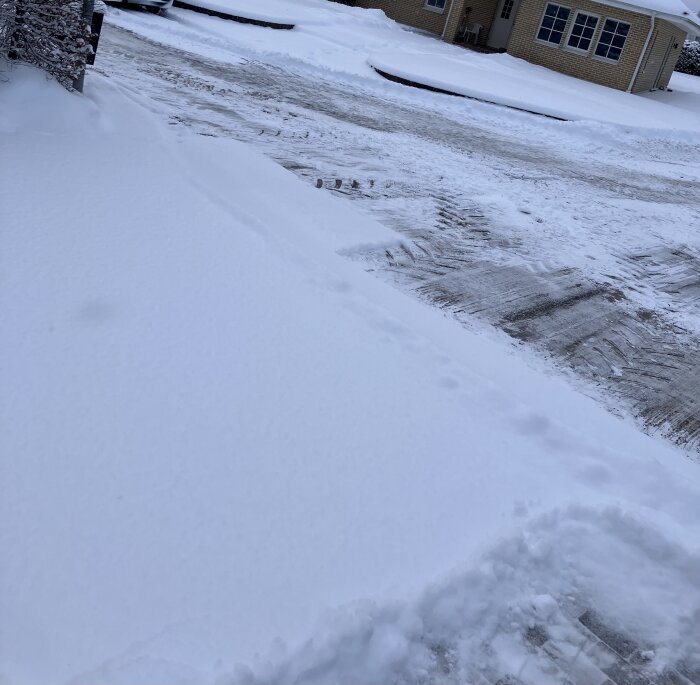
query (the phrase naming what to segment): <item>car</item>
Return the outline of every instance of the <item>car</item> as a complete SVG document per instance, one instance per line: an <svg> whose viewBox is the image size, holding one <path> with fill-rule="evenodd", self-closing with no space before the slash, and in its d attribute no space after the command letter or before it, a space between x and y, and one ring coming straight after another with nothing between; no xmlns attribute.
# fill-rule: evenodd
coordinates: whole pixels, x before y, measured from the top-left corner
<svg viewBox="0 0 700 685"><path fill-rule="evenodd" d="M113 5L119 5L124 7L137 6L144 7L155 12L165 11L171 8L173 4L173 0L107 0L108 4Z"/></svg>

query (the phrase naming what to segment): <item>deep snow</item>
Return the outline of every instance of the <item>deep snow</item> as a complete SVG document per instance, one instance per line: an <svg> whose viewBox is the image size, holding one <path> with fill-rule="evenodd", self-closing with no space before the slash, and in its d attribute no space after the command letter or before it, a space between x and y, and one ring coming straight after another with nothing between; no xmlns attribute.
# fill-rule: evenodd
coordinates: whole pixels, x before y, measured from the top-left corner
<svg viewBox="0 0 700 685"><path fill-rule="evenodd" d="M370 54L368 61L371 66L393 76L453 93L573 121L601 121L618 125L700 132L700 97L687 82L681 79L674 79L673 87L681 91L672 97L663 92L650 93L648 97L640 101L637 96L576 79L508 55L479 54L465 50L459 55L448 55L436 50L428 54L394 50ZM695 116L689 115L689 109Z"/></svg>
<svg viewBox="0 0 700 685"><path fill-rule="evenodd" d="M93 73L85 98L69 95L31 69L20 68L0 85L0 206L2 210L2 305L0 426L2 442L0 517L0 673L6 682L213 682L217 678L271 682L388 682L516 675L532 683L578 669L577 635L566 613L593 608L655 650L651 668L693 661L700 613L698 554L700 473L683 454L614 417L555 377L542 376L505 345L472 332L377 280L336 251L361 244L396 244L397 236L341 199L324 196L242 144L193 136L175 137L147 113L148 100ZM523 636L532 625L544 625L562 656L545 659ZM325 610L362 597L372 601L316 622ZM606 659L593 656L581 682Z"/></svg>

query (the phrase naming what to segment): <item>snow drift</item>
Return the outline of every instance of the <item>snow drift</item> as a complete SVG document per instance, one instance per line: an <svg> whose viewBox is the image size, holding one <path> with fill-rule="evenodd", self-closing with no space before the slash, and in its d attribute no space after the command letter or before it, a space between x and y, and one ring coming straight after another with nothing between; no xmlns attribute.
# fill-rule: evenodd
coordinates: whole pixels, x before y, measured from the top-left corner
<svg viewBox="0 0 700 685"><path fill-rule="evenodd" d="M250 682L410 682L510 676L543 684L565 673L581 682L608 666L577 627L586 611L601 612L607 623L630 634L652 670L693 662L700 611L698 560L700 471L683 453L642 433L571 390L564 382L531 369L501 339L482 338L377 280L337 254L349 245L395 243L394 234L338 199L322 194L242 144L194 136L174 137L148 116L148 101L93 74L86 99L66 93L33 70L21 68L0 85L0 176L2 305L0 431L0 672L3 682L175 683Z"/></svg>

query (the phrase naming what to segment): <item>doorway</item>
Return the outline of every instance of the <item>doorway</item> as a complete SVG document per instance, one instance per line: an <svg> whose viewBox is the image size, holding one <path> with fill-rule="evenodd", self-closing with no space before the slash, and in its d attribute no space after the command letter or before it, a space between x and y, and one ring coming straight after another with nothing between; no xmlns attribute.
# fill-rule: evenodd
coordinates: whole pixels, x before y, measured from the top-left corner
<svg viewBox="0 0 700 685"><path fill-rule="evenodd" d="M501 49L506 49L512 31L513 25L517 12L520 0L499 0L489 34L487 45L492 48Z"/></svg>
<svg viewBox="0 0 700 685"><path fill-rule="evenodd" d="M671 53L675 46L676 38L672 37L669 42L664 53L664 57L661 61L659 68L652 87L652 90L656 90L658 89L663 78L664 71L665 71L668 65L668 61Z"/></svg>

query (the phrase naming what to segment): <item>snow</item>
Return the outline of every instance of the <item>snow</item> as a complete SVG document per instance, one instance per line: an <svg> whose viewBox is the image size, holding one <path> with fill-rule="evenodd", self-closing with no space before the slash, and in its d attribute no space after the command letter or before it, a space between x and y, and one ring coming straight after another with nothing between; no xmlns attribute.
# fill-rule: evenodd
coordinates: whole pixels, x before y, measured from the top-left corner
<svg viewBox="0 0 700 685"><path fill-rule="evenodd" d="M683 0L637 0L633 2L620 3L634 8L638 7L663 14L669 17L678 17L692 23L700 29L700 18L698 15L698 9L691 9L694 3ZM618 3L610 3L614 6Z"/></svg>
<svg viewBox="0 0 700 685"><path fill-rule="evenodd" d="M0 681L10 683L415 682L434 670L438 645L460 681L468 681L476 664L538 684L550 676L520 637L531 622L544 624L561 651L560 663L589 677L597 668L594 656L577 656L566 602L597 608L653 645L658 664L694 659L699 611L700 470L683 452L612 415L555 376L542 374L503 341L473 332L383 283L338 253L362 245L394 245L400 237L348 203L307 186L248 146L233 141L173 133L148 112L155 105L135 88L90 72L85 97L69 94L34 70L16 67L0 84L0 224L3 321L0 346L0 430ZM157 17L110 12L110 20L156 28ZM166 22L179 41L190 20ZM344 66L370 71L355 53ZM379 35L389 23L368 12Z"/></svg>
<svg viewBox="0 0 700 685"><path fill-rule="evenodd" d="M284 16L296 25L294 30L271 34L256 27L221 21L186 10L173 9L169 12L166 32L161 17L148 18L116 10L110 12L110 22L177 48L207 55L219 60L237 62L242 55L258 58L281 60L287 68L316 69L320 67L339 78L364 82L381 79L372 66L406 79L495 103L577 121L583 120L608 123L628 129L632 127L697 133L700 129L700 118L688 116L687 109L700 110L700 96L684 87L685 97L667 98L661 93L644 98L574 78L505 54L483 54L443 42L435 37L407 29L390 20L380 11L348 7L324 0L265 1L255 5L261 17L279 21ZM286 16L277 11L283 4L290 8ZM241 0L230 6L241 12Z"/></svg>
<svg viewBox="0 0 700 685"><path fill-rule="evenodd" d="M394 50L369 56L369 64L375 68L397 77L462 95L569 120L585 120L656 129L661 128L680 131L700 131L700 117L689 117L685 108L700 112L700 97L683 83L678 87L684 91L671 98L655 95L641 102L636 96L569 77L506 54L490 55L464 51L459 57L433 53L421 53Z"/></svg>
<svg viewBox="0 0 700 685"><path fill-rule="evenodd" d="M187 0L189 5L230 14L234 16L260 21L283 24L294 24L302 18L307 18L309 13L300 5L295 13L289 2L282 0L266 0L262 7L251 7L249 2L242 0L230 0L223 2L218 2L211 0Z"/></svg>
<svg viewBox="0 0 700 685"><path fill-rule="evenodd" d="M690 112L692 116L687 118L694 123L700 121L700 77L678 72L674 72L670 81L668 90L642 94L643 97L657 101L669 104L677 108L683 109Z"/></svg>

